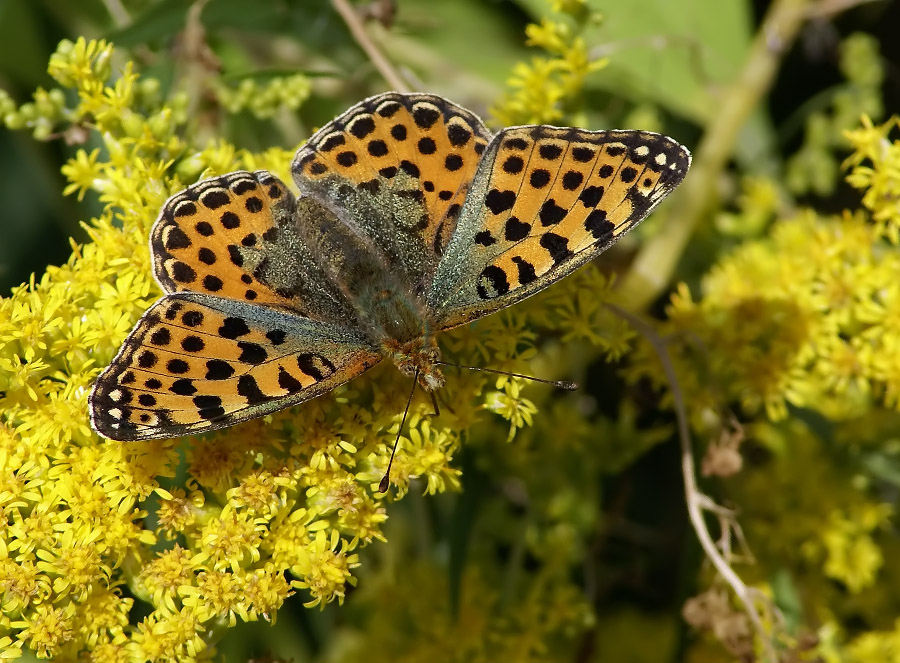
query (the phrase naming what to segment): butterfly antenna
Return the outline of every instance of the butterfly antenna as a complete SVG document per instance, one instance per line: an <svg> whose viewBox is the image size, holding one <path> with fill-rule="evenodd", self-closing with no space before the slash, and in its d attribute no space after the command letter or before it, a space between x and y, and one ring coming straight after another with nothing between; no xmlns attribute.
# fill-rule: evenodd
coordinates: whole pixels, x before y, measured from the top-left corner
<svg viewBox="0 0 900 663"><path fill-rule="evenodd" d="M551 385L564 390L571 391L578 389L577 383L570 381L561 381L549 380L527 375L511 372L481 367L470 366L442 361L436 361L435 363L458 368L495 374L521 378L532 381Z"/></svg>
<svg viewBox="0 0 900 663"><path fill-rule="evenodd" d="M418 379L418 368L414 377L413 384L397 433L388 465L385 473L379 484L379 492L383 493L387 492L390 482L390 473L392 465L399 441L408 413L415 390Z"/></svg>

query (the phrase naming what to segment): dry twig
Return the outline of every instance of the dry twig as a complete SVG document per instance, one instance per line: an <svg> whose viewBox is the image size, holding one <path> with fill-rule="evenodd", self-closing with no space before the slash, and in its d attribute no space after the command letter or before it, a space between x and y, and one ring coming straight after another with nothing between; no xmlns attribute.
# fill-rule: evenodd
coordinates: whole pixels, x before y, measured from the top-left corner
<svg viewBox="0 0 900 663"><path fill-rule="evenodd" d="M332 5L341 16L355 40L391 88L399 92L410 92L409 87L386 57L381 52L368 35L360 17L347 0L332 0Z"/></svg>
<svg viewBox="0 0 900 663"><path fill-rule="evenodd" d="M653 327L637 316L613 304L607 303L608 307L631 324L651 345L659 358L672 392L682 455L682 470L687 508L690 521L704 553L721 576L736 594L761 642L768 663L778 663L778 657L772 639L765 629L756 606L756 599L760 598L759 591L747 586L732 568L711 535L704 518L704 511L710 511L719 517L725 528L740 532L733 524L733 512L721 506L701 492L697 484L692 444L683 394L680 389L674 366L669 356L666 342Z"/></svg>

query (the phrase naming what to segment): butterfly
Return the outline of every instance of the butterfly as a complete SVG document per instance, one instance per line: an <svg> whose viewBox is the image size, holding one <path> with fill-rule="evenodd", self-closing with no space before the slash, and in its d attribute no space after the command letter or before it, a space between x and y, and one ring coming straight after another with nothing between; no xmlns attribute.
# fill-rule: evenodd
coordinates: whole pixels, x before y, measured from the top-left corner
<svg viewBox="0 0 900 663"><path fill-rule="evenodd" d="M429 392L444 385L436 334L503 309L547 287L603 252L650 213L684 179L692 159L688 150L670 137L645 131L595 131L547 126L511 126L493 136L475 114L437 95L388 92L359 102L313 135L298 151L290 167L299 197L268 171L236 172L198 182L167 200L149 236L153 273L165 294L144 313L88 397L92 427L103 437L126 441L199 434L229 426L323 395L387 358Z"/></svg>

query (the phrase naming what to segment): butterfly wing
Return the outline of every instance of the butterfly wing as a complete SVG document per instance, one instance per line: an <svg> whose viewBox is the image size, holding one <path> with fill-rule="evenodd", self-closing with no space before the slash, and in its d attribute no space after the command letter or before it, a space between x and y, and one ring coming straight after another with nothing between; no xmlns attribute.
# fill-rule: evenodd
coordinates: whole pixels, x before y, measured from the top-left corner
<svg viewBox="0 0 900 663"><path fill-rule="evenodd" d="M507 129L498 134L487 148L459 217L457 228L440 262L427 300L438 328L446 329L465 323L519 301L558 280L608 248L644 218L682 181L690 165L690 152L668 136L642 131L592 131L544 126L526 126Z"/></svg>
<svg viewBox="0 0 900 663"><path fill-rule="evenodd" d="M369 98L351 108L318 131L297 153L292 165L292 172L299 189L320 201L362 236L370 239L392 270L401 270L412 292L424 294L441 256L455 229L457 218L483 152L491 136L476 115L438 96L426 94L403 94L392 92Z"/></svg>
<svg viewBox="0 0 900 663"><path fill-rule="evenodd" d="M356 331L342 326L311 320L262 306L197 293L177 293L159 299L138 322L112 363L99 377L89 398L92 426L100 435L117 440L135 440L171 437L206 432L258 417L318 396L364 372L380 360L380 353Z"/></svg>
<svg viewBox="0 0 900 663"><path fill-rule="evenodd" d="M296 199L280 180L267 171L240 171L198 182L170 198L165 204L151 232L150 246L155 277L165 292L191 291L294 312L327 320L345 320L354 313L340 290L317 262L313 245L318 234L309 230L320 225L339 225L330 212L309 198Z"/></svg>

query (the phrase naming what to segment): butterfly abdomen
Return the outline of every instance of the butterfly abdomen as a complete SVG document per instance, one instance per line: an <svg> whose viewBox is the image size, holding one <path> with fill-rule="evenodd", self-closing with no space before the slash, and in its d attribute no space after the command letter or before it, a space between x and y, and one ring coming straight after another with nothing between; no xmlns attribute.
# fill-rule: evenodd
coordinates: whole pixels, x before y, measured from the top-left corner
<svg viewBox="0 0 900 663"><path fill-rule="evenodd" d="M357 292L356 303L369 328L372 340L379 344L388 339L402 343L425 336L426 326L421 303L410 293L393 282L389 275L385 275L381 278L376 277L361 286Z"/></svg>

